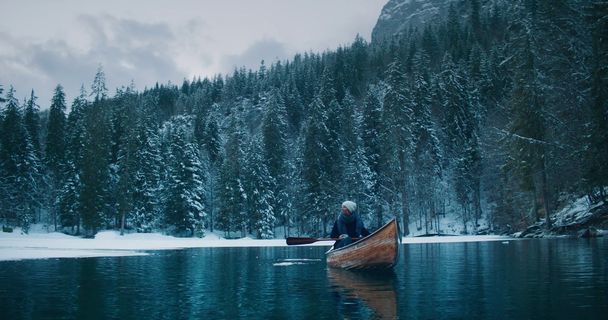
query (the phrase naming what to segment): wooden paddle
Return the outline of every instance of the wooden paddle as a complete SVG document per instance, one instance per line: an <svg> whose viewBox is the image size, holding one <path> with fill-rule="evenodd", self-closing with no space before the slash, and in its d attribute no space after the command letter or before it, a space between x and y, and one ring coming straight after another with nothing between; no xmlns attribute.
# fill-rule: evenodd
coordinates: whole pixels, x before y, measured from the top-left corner
<svg viewBox="0 0 608 320"><path fill-rule="evenodd" d="M340 239L338 238L317 238L297 237L288 237L286 240L287 245L298 245L309 244L314 243L320 241L336 241ZM360 238L350 238L353 240L357 240Z"/></svg>

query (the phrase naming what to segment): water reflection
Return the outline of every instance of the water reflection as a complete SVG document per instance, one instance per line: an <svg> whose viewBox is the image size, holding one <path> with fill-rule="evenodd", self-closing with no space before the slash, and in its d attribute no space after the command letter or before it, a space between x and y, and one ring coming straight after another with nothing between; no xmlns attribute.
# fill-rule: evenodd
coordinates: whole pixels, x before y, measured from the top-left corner
<svg viewBox="0 0 608 320"><path fill-rule="evenodd" d="M328 269L323 258L326 247L226 248L209 248L152 252L149 256L110 258L56 259L0 262L0 319L239 319L489 319L603 319L608 312L608 238L584 241L568 239L558 240L554 239L483 243L421 244L402 246L400 260L393 273L383 275Z"/></svg>
<svg viewBox="0 0 608 320"><path fill-rule="evenodd" d="M381 273L364 273L332 268L328 268L327 273L330 285L335 296L339 301L342 314L344 318L356 317L361 318L384 319L397 319L397 297L395 289L395 282L396 276L392 270ZM362 303L370 309L372 314L367 315L362 308Z"/></svg>

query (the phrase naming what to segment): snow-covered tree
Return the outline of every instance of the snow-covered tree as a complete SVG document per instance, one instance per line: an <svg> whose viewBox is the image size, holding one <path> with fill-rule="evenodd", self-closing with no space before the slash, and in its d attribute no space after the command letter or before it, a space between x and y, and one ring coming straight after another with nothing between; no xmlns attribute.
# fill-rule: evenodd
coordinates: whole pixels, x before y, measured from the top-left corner
<svg viewBox="0 0 608 320"><path fill-rule="evenodd" d="M49 118L47 126L47 135L45 153L45 158L47 166L54 176L58 177L61 172L61 168L65 161L66 157L66 109L65 94L61 85L56 85L49 112Z"/></svg>
<svg viewBox="0 0 608 320"><path fill-rule="evenodd" d="M591 111L589 127L590 131L587 139L587 146L586 155L587 169L585 173L585 183L589 197L594 201L607 200L608 196L606 189L608 182L608 140L608 42L605 35L608 28L608 4L604 1L592 1L587 8L587 18L590 23L590 28L592 43L590 75L591 87L590 107Z"/></svg>
<svg viewBox="0 0 608 320"><path fill-rule="evenodd" d="M14 89L10 87L6 97L6 106L2 113L0 145L0 193L4 220L21 226L26 233L35 216L35 210L40 207L41 178L42 168L24 122L22 108L20 108L16 98Z"/></svg>
<svg viewBox="0 0 608 320"><path fill-rule="evenodd" d="M135 171L133 185L134 190L132 195L133 203L129 223L139 232L151 232L155 227L159 226L160 222L162 199L162 193L160 192L162 172L162 157L160 151L160 140L157 131L149 120L148 116L142 114L136 128L136 142L138 147L138 151L135 155L136 159Z"/></svg>
<svg viewBox="0 0 608 320"><path fill-rule="evenodd" d="M269 178L274 182L270 185L272 194L270 206L274 209L273 218L275 219L280 217L283 222L287 220L287 195L285 189L288 182L286 178L287 172L287 136L286 132L288 127L286 116L285 104L279 91L276 89L270 93L266 103L266 113L263 121L261 130L262 134L263 156L263 161L268 171Z"/></svg>
<svg viewBox="0 0 608 320"><path fill-rule="evenodd" d="M551 154L547 139L551 137L551 130L547 101L549 95L544 92L549 87L542 83L542 78L549 75L541 68L542 64L538 58L542 51L538 44L537 37L541 35L539 28L540 15L537 4L525 2L518 2L511 13L514 17L510 25L513 32L509 45L510 47L513 85L507 99L510 113L509 122L507 128L508 135L506 140L509 154L507 167L520 181L520 190L529 193L533 200L533 218L538 221L544 216L546 220L546 227L551 229L550 209L548 163Z"/></svg>
<svg viewBox="0 0 608 320"><path fill-rule="evenodd" d="M247 196L248 224L257 237L263 239L274 238L274 227L277 215L274 205L279 202L275 200L276 181L269 171L263 156L262 142L259 137L254 137L248 144L245 156L245 168L243 177L244 187Z"/></svg>
<svg viewBox="0 0 608 320"><path fill-rule="evenodd" d="M373 213L375 223L377 227L382 225L384 218L384 212L383 207L384 203L383 196L388 174L387 170L389 169L387 155L384 151L383 145L385 142L383 134L385 133L384 127L382 123L382 117L383 85L369 86L363 108L361 137L364 154L366 161L366 167L369 168L370 173L368 189L369 201L372 206L370 209Z"/></svg>
<svg viewBox="0 0 608 320"><path fill-rule="evenodd" d="M409 92L409 86L401 63L398 59L394 59L389 65L386 71L386 90L384 95L382 121L385 128L382 134L386 137L385 140L383 153L387 156L388 162L393 171L392 178L390 181L391 185L384 186L390 190L387 196L392 198L389 203L397 205L401 212L400 216L403 220L403 225L408 226L410 221L409 214L409 201L407 184L411 174L411 155L413 144L412 136L413 116L412 105L410 101L411 97L411 92ZM410 230L404 228L404 235Z"/></svg>
<svg viewBox="0 0 608 320"><path fill-rule="evenodd" d="M94 102L106 99L107 97L108 90L106 86L106 82L105 73L101 64L98 67L98 68L91 86L91 91L90 96L94 98Z"/></svg>
<svg viewBox="0 0 608 320"><path fill-rule="evenodd" d="M55 221L55 228L59 224L64 227L71 227L73 232L76 226L76 233L80 233L80 228L82 221L82 203L81 199L82 191L82 171L84 160L84 153L86 135L85 112L89 106L86 99L87 95L83 87L81 86L80 95L74 99L67 119L66 130L66 137L65 162L61 167L61 185L58 189L54 205L57 211L56 215L59 221Z"/></svg>
<svg viewBox="0 0 608 320"><path fill-rule="evenodd" d="M327 233L326 227L333 215L329 209L336 206L335 202L332 203L332 196L340 181L331 180L330 167L328 163L332 159L332 155L339 150L332 150L328 144L329 140L330 132L327 126L328 120L321 97L316 97L309 107L311 116L305 128L302 156L303 163L302 172L307 205L306 210L298 216L304 221L308 221L308 226L313 229L309 231Z"/></svg>
<svg viewBox="0 0 608 320"><path fill-rule="evenodd" d="M40 123L39 106L37 102L38 97L35 95L34 90L32 90L29 98L26 102L24 108L24 117L23 121L32 145L39 159L40 157Z"/></svg>
<svg viewBox="0 0 608 320"><path fill-rule="evenodd" d="M85 129L83 138L82 163L80 169L80 179L82 186L81 194L80 194L82 222L87 236L92 236L108 223L113 222L106 219L116 216L112 213L116 208L108 206L112 203L109 200L110 191L109 188L111 181L109 162L110 158L110 141L109 120L104 101L100 100L86 109L84 116Z"/></svg>
<svg viewBox="0 0 608 320"><path fill-rule="evenodd" d="M435 121L432 116L432 91L428 76L423 68L414 72L412 80L412 107L414 114L414 123L412 132L413 136L413 182L412 186L415 191L414 198L418 208L418 212L422 215L420 224L424 223L426 233L429 233L429 229L435 220L437 228L439 227L439 219L437 198L438 198L439 181L442 175L441 166L441 156L440 145ZM419 65L427 66L426 64L419 61Z"/></svg>
<svg viewBox="0 0 608 320"><path fill-rule="evenodd" d="M58 190L61 188L64 169L66 162L66 109L65 94L61 85L56 85L49 112L49 119L47 125L47 134L45 150L45 156L44 161L47 167L50 187L48 193L51 199L49 204L52 221L55 227L57 226L56 219L57 213L57 209L54 203Z"/></svg>
<svg viewBox="0 0 608 320"><path fill-rule="evenodd" d="M244 146L245 139L243 122L238 112L235 112L231 117L228 132L228 137L224 149L223 162L220 169L218 186L219 208L216 221L219 229L222 229L228 236L235 231L241 231L241 235L245 233L245 225L246 217L245 204L247 200L247 196L244 189L243 182Z"/></svg>
<svg viewBox="0 0 608 320"><path fill-rule="evenodd" d="M206 180L205 171L198 152L192 139L191 119L181 116L172 119L172 121L166 124L164 130L168 136L167 138L169 155L167 155L168 173L165 183L166 201L165 207L166 221L171 226L175 227L178 234L182 234L187 231L192 235L202 236L207 212L204 200Z"/></svg>
<svg viewBox="0 0 608 320"><path fill-rule="evenodd" d="M478 121L474 113L478 110L478 101L468 84L466 73L455 65L450 55L445 55L439 85L446 141L444 142L450 161L453 187L461 208L461 216L465 232L468 232L467 225L471 218L475 218L475 229L481 215L480 198L480 166L481 156L478 141Z"/></svg>

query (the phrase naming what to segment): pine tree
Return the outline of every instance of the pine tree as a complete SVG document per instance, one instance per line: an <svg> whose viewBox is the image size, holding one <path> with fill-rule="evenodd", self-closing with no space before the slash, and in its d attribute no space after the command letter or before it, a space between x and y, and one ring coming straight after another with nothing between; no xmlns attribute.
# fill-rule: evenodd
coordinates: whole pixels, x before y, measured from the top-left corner
<svg viewBox="0 0 608 320"><path fill-rule="evenodd" d="M279 90L272 90L266 103L266 113L262 124L262 128L264 152L264 158L267 163L270 175L277 180L281 179L284 174L285 170L284 164L286 156L286 132L285 109L283 100L278 91Z"/></svg>
<svg viewBox="0 0 608 320"><path fill-rule="evenodd" d="M465 232L469 231L467 227L470 217L475 218L475 229L477 226L477 220L481 217L480 196L480 165L481 161L478 140L478 127L475 113L478 108L478 101L475 95L472 95L467 79L467 75L456 66L449 55L446 55L443 62L440 86L444 116L444 126L446 130L446 148L451 160L454 190L457 198L462 208L461 216Z"/></svg>
<svg viewBox="0 0 608 320"><path fill-rule="evenodd" d="M243 184L247 197L248 219L248 225L258 238L263 239L269 239L274 237L274 226L276 219L276 209L272 205L278 203L275 198L276 182L274 178L270 173L263 157L263 144L259 137L255 137L249 142L245 159L245 167L243 179Z"/></svg>
<svg viewBox="0 0 608 320"><path fill-rule="evenodd" d="M321 156L322 165L325 169L326 184L325 188L330 196L329 203L342 203L341 198L345 194L347 186L341 182L344 178L344 169L348 155L346 151L349 147L343 139L343 129L346 125L352 127L352 114L345 114L341 105L335 98L326 108L326 122L325 127L328 128L328 135L323 143L327 150Z"/></svg>
<svg viewBox="0 0 608 320"><path fill-rule="evenodd" d="M65 94L64 94L62 85L57 85L52 99L49 114L49 119L47 127L47 135L45 153L47 166L51 172L55 177L59 177L61 170L61 166L65 163L66 153L65 146L66 148L66 109Z"/></svg>
<svg viewBox="0 0 608 320"><path fill-rule="evenodd" d="M85 112L89 109L89 105L86 99L87 95L82 85L78 98L73 99L72 107L67 119L66 132L66 147L65 156L66 160L60 175L63 177L62 184L55 201L55 206L58 211L57 216L62 227L71 227L73 232L80 235L80 229L83 218L83 206L82 197L83 193L82 172L84 164L84 153L86 141L86 133Z"/></svg>
<svg viewBox="0 0 608 320"><path fill-rule="evenodd" d="M416 197L419 211L423 216L420 222L424 221L425 231L427 235L434 222L439 229L439 219L437 198L437 194L439 187L439 180L442 176L441 165L441 155L438 135L435 126L435 122L432 116L432 87L429 82L428 65L428 57L421 55L416 63L418 68L413 75L412 84L414 123L412 135L414 147L413 148L413 164L414 168L413 177L413 187L416 191Z"/></svg>
<svg viewBox="0 0 608 320"><path fill-rule="evenodd" d="M187 230L191 235L203 236L204 221L206 217L206 212L204 196L205 192L204 188L206 179L200 157L191 138L191 124L187 118L180 116L172 119L170 123L165 125L168 136L168 161L169 167L165 190L167 197L165 209L166 213L166 222L171 226L175 227L178 235L184 234Z"/></svg>
<svg viewBox="0 0 608 320"><path fill-rule="evenodd" d="M111 124L112 124L112 140L110 166L112 173L115 188L111 188L116 191L112 196L117 208L117 215L116 217L119 221L122 236L124 233L125 225L128 215L134 211L133 201L135 189L134 182L138 164L137 160L139 149L136 127L128 125L135 122L137 102L137 96L131 87L124 90L119 90L114 100L114 107Z"/></svg>
<svg viewBox="0 0 608 320"><path fill-rule="evenodd" d="M431 65L436 65L441 59L441 52L439 48L439 44L437 38L433 29L430 25L427 25L423 31L421 39L421 45L422 49L428 56L431 62Z"/></svg>
<svg viewBox="0 0 608 320"><path fill-rule="evenodd" d="M81 208L81 201L80 201L82 186L80 182L80 176L75 173L77 169L73 168L73 163L68 163L64 166L65 174L64 172L65 177L60 188L57 191L57 196L53 205L56 209L58 213L59 224L64 227L72 227L72 233L80 234ZM74 231L74 227L77 227L77 231ZM56 225L54 229L58 229Z"/></svg>
<svg viewBox="0 0 608 320"><path fill-rule="evenodd" d="M343 151L345 162L343 166L344 169L341 181L345 187L340 196L344 199L350 199L355 201L358 205L358 212L364 218L368 217L373 206L370 199L372 180L372 174L367 161L364 143L361 136L363 118L362 113L357 106L354 98L347 89L347 91L342 102L342 108L340 126L340 139Z"/></svg>
<svg viewBox="0 0 608 320"><path fill-rule="evenodd" d="M38 157L40 157L40 124L39 107L36 102L37 98L34 93L34 90L32 90L29 98L26 102L24 110L24 124L33 147Z"/></svg>
<svg viewBox="0 0 608 320"><path fill-rule="evenodd" d="M401 212L402 225L404 226L403 233L407 235L409 222L409 204L408 199L407 186L411 172L412 133L413 113L411 107L412 105L410 100L411 94L408 90L409 86L400 61L396 58L389 65L386 72L386 82L387 88L384 96L382 121L385 127L383 134L386 138L383 151L387 158L389 165L394 168L393 175L389 190L393 190L386 196L395 200L388 201L390 204L398 199Z"/></svg>
<svg viewBox="0 0 608 320"><path fill-rule="evenodd" d="M286 136L287 126L285 105L279 91L275 89L270 94L269 98L266 103L266 112L261 129L262 133L263 159L269 174L273 182L271 191L273 196L270 199L274 202L268 203L274 210L273 215L275 219L280 217L283 222L287 220L287 212L285 209L287 206L287 196L285 191L287 182L286 177L287 163L287 140Z"/></svg>
<svg viewBox="0 0 608 320"><path fill-rule="evenodd" d="M100 64L95 75L93 82L91 86L91 91L90 96L94 98L94 102L98 102L98 101L106 99L107 97L108 90L106 86L106 82L105 75L102 65Z"/></svg>
<svg viewBox="0 0 608 320"><path fill-rule="evenodd" d="M296 84L294 74L289 74L289 80L282 85L281 94L284 98L286 113L286 118L289 125L288 130L288 136L292 137L297 136L300 132L301 125L305 117L305 110L302 98Z"/></svg>
<svg viewBox="0 0 608 320"><path fill-rule="evenodd" d="M331 133L327 126L328 118L324 105L319 95L309 106L311 116L306 126L302 151L303 153L303 179L305 192L308 206L306 211L301 214L300 218L306 221L313 222L309 231L319 234L327 234L327 226L334 215L328 209L336 206L336 201L331 197L335 192L335 185L339 181L331 180L332 176L330 162L334 153L329 144Z"/></svg>
<svg viewBox="0 0 608 320"><path fill-rule="evenodd" d="M364 86L368 71L369 65L369 56L368 51L369 45L358 33L348 51L349 55L349 66L351 68L350 76L346 79L348 91L356 97L362 97L365 93L365 86Z"/></svg>
<svg viewBox="0 0 608 320"><path fill-rule="evenodd" d="M547 230L551 228L551 222L548 204L548 193L546 163L545 121L543 115L543 96L539 86L535 60L529 38L524 35L518 40L523 43L517 57L518 66L515 72L514 85L509 102L513 117L509 127L511 154L512 161L511 165L522 178L522 188L532 191L535 197L535 209L537 221L545 213Z"/></svg>
<svg viewBox="0 0 608 320"><path fill-rule="evenodd" d="M222 144L219 125L215 114L210 114L201 125L201 130L200 135L198 138L198 143L201 147L209 162L208 169L208 185L206 198L209 204L210 204L208 213L207 222L210 231L213 231L215 227L215 219L217 194L217 190L219 175L219 170L222 163ZM218 109L217 105L213 105Z"/></svg>
<svg viewBox="0 0 608 320"><path fill-rule="evenodd" d="M29 228L35 217L35 210L40 207L40 202L41 167L37 155L25 126L22 112L15 97L15 90L11 86L6 97L7 104L2 114L2 119L0 145L0 182L4 216L5 221L12 221L23 228L23 232L28 232Z"/></svg>
<svg viewBox="0 0 608 320"><path fill-rule="evenodd" d="M318 96L324 106L328 106L333 102L331 101L337 100L337 92L335 87L335 83L330 70L326 67L323 71L319 81L318 92Z"/></svg>
<svg viewBox="0 0 608 320"><path fill-rule="evenodd" d="M369 200L373 207L372 209L377 227L381 226L384 220L382 206L383 200L382 196L384 192L383 187L387 183L383 180L388 176L384 170L388 170L387 159L386 155L383 151L384 138L384 128L382 122L382 108L383 94L382 85L368 87L367 97L364 104L361 136L366 162L366 166L370 171L370 184L368 187L370 193Z"/></svg>
<svg viewBox="0 0 608 320"><path fill-rule="evenodd" d="M17 101L14 96L15 92L12 86L10 86L5 99L6 105L2 113L1 119L2 119L0 142L0 181L2 200L1 202L4 221L8 223L12 222L17 225L17 218L20 213L18 208L20 204L19 194L17 189L18 177L18 173L20 162L19 158L24 158L26 153L26 132L22 120L22 115Z"/></svg>
<svg viewBox="0 0 608 320"><path fill-rule="evenodd" d="M100 97L87 108L84 114L84 120L85 128L83 139L83 148L81 170L80 169L82 187L80 199L82 205L81 209L82 221L87 237L91 237L101 228L108 224L112 223L112 219L116 217L115 211L115 207L109 206L112 202L110 198L111 194L109 188L111 182L110 167L111 148L109 111L107 107L108 102L104 100L103 96L98 96Z"/></svg>
<svg viewBox="0 0 608 320"><path fill-rule="evenodd" d="M145 114L145 110L142 110L137 122L136 131L136 138L137 152L135 155L135 170L132 195L133 203L132 213L128 221L139 232L152 232L155 227L159 226L160 221L162 198L163 193L160 189L160 182L162 174L162 159L160 151L160 141L159 136L151 121L149 115Z"/></svg>
<svg viewBox="0 0 608 320"><path fill-rule="evenodd" d="M311 121L322 121L319 125L319 134L318 138L319 150L317 154L318 159L321 170L320 181L320 198L322 207L319 207L321 229L323 234L329 234L327 228L334 219L334 214L330 208L336 208L343 201L340 197L345 193L343 180L344 164L344 157L343 153L345 147L340 139L341 133L341 121L349 121L348 117L342 118L342 107L338 101L338 93L336 89L336 84L330 73L330 70L326 67L323 72L318 90L317 98L313 101L312 108L317 115L311 117Z"/></svg>
<svg viewBox="0 0 608 320"><path fill-rule="evenodd" d="M245 207L247 196L244 192L242 177L242 171L244 160L243 144L245 140L243 131L244 125L239 113L235 112L231 117L228 132L228 137L224 147L225 153L219 175L218 191L219 205L219 210L216 221L219 228L223 230L229 237L232 232L239 230L244 237Z"/></svg>
<svg viewBox="0 0 608 320"><path fill-rule="evenodd" d="M222 144L220 136L220 130L218 122L216 117L212 116L207 119L205 126L204 133L204 137L202 143L206 151L211 162L216 166L221 162L221 151Z"/></svg>
<svg viewBox="0 0 608 320"><path fill-rule="evenodd" d="M585 173L585 183L589 197L594 203L601 200L608 201L608 194L605 189L608 184L608 167L606 159L608 159L608 43L605 34L608 29L608 4L604 1L593 1L587 8L587 18L591 32L592 44L590 76L591 81L590 122L589 128L590 132L587 139L587 169Z"/></svg>
<svg viewBox="0 0 608 320"><path fill-rule="evenodd" d="M49 171L51 190L50 189L51 199L57 198L57 193L61 187L66 163L66 108L65 96L62 85L57 85L52 99L49 114L49 118L47 126L47 135L45 153L45 162ZM51 215L55 229L57 228L57 208L54 203L50 205Z"/></svg>
<svg viewBox="0 0 608 320"><path fill-rule="evenodd" d="M457 62L463 54L463 46L461 37L462 33L458 15L455 8L453 3L450 3L448 11L447 21L445 27L444 41L447 53L454 57Z"/></svg>

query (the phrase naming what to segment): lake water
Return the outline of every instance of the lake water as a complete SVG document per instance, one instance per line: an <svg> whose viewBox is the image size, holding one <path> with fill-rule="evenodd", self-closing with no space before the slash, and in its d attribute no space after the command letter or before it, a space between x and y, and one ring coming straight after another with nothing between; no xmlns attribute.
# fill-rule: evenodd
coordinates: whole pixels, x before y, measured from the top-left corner
<svg viewBox="0 0 608 320"><path fill-rule="evenodd" d="M56 259L0 262L0 319L392 319L602 319L608 314L608 239L590 239L515 240L504 242L421 244L405 244L401 246L399 261L393 272L382 274L363 274L326 268L324 257L326 247L312 246L261 248L208 248L151 252L149 256L102 258Z"/></svg>

